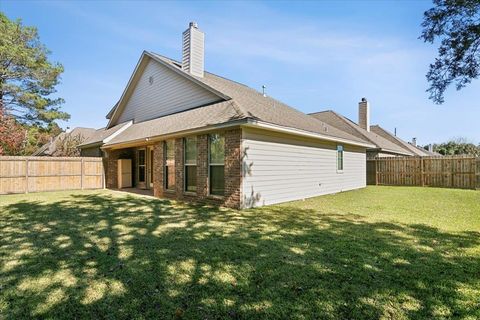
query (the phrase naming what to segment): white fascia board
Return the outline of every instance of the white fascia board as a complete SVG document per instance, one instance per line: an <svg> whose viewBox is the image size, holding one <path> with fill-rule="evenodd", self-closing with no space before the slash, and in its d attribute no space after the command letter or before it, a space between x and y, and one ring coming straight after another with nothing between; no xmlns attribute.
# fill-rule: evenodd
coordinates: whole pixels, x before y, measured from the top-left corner
<svg viewBox="0 0 480 320"><path fill-rule="evenodd" d="M105 144L106 143L122 132L124 131L133 124L133 120L130 120L122 127L112 134L104 139L103 140L102 142Z"/></svg>

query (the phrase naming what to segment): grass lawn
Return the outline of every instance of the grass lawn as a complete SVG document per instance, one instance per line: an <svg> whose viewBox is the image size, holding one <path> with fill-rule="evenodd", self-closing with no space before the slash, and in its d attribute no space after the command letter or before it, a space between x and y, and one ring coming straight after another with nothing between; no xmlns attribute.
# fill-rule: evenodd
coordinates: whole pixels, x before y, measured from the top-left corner
<svg viewBox="0 0 480 320"><path fill-rule="evenodd" d="M443 189L389 187L370 187L366 189L263 208L241 211L198 206L110 191L61 192L23 195L0 196L0 319L46 318L171 319L253 319L276 318L299 319L385 319L480 318L480 192Z"/></svg>

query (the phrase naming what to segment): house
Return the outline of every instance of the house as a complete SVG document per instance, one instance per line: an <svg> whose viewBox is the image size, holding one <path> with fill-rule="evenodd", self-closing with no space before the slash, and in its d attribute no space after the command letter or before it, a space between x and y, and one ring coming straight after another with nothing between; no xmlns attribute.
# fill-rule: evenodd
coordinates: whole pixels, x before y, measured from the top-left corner
<svg viewBox="0 0 480 320"><path fill-rule="evenodd" d="M412 138L412 142L406 142L390 132L386 130L378 125L371 126L371 131L396 144L404 148L409 150L414 156L441 156L441 154L434 152L431 143L428 150L417 146L416 138Z"/></svg>
<svg viewBox="0 0 480 320"><path fill-rule="evenodd" d="M308 114L311 116L327 124L349 133L350 134L367 141L375 146L367 149L367 158L372 159L376 157L409 156L426 156L429 154L424 150L404 141L397 136L384 129L379 125L370 125L370 105L366 98L362 98L358 105L358 113L359 115L358 124L351 120L331 110L324 111Z"/></svg>
<svg viewBox="0 0 480 320"><path fill-rule="evenodd" d="M106 143L113 138L118 134L124 130L127 126L131 124L131 120L130 122L121 123L110 128L101 128L96 130L91 134L89 138L84 141L78 147L81 151L81 156L92 157L100 157L103 155L101 150L101 146Z"/></svg>
<svg viewBox="0 0 480 320"><path fill-rule="evenodd" d="M188 201L197 201L237 208L244 208L271 204L366 187L366 149L376 147L369 140L319 120L242 84L208 72L204 70L204 33L200 31L195 23L191 23L183 35L182 62L176 61L152 52L143 52L119 101L109 113L107 126L81 147L85 149L90 146L101 147L105 155L107 188L118 188L118 159L131 159L133 168L132 172L135 188L152 189L155 196Z"/></svg>
<svg viewBox="0 0 480 320"><path fill-rule="evenodd" d="M70 144L71 142L72 146L82 142L88 139L93 135L96 130L92 128L77 127L68 132L63 132L58 135L45 144L34 152L31 156L55 156L64 155L62 145Z"/></svg>

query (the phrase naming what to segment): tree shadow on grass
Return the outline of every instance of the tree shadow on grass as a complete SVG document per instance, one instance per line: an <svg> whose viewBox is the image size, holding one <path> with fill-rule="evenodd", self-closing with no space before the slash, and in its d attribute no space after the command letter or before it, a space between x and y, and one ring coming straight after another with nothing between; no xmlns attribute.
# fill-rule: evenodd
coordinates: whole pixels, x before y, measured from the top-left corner
<svg viewBox="0 0 480 320"><path fill-rule="evenodd" d="M423 225L365 222L360 215L334 215L288 206L281 206L239 211L179 203L145 197L100 194L75 194L52 203L25 201L8 205L0 216L0 276L0 314L11 319L34 317L59 318L187 318L212 319L235 318L340 318L344 319L480 317L479 290L480 261L478 249L480 242L477 232L449 233Z"/></svg>

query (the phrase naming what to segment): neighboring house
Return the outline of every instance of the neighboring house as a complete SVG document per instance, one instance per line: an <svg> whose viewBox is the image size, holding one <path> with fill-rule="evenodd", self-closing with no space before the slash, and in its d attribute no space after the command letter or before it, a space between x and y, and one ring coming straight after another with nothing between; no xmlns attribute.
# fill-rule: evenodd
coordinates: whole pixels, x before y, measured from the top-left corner
<svg viewBox="0 0 480 320"><path fill-rule="evenodd" d="M406 142L390 132L386 130L378 125L371 125L371 131L396 144L408 150L415 156L442 156L439 153L433 152L431 143L429 146L430 150L425 149L417 146L416 142L416 138L412 138L412 142Z"/></svg>
<svg viewBox="0 0 480 320"><path fill-rule="evenodd" d="M131 159L134 185L138 188L152 189L155 196L184 200L199 201L240 208L271 204L366 187L366 149L375 147L370 141L332 126L303 113L240 83L204 71L204 34L192 22L183 35L183 55L181 63L154 53L144 51L119 101L106 117L110 120L100 136L80 147L102 146L106 161L106 183L109 188L118 188L117 159ZM108 130L116 131L109 135Z"/></svg>
<svg viewBox="0 0 480 320"><path fill-rule="evenodd" d="M110 140L129 126L133 122L129 121L127 122L118 124L108 129L102 128L95 130L92 135L81 144L77 147L81 150L81 156L97 157L101 157L103 155L101 147Z"/></svg>
<svg viewBox="0 0 480 320"><path fill-rule="evenodd" d="M370 126L370 107L367 99L364 98L359 102L358 107L359 119L358 124L347 118L335 112L330 110L313 113L309 115L331 126L348 133L360 139L370 142L374 146L367 149L367 158L405 156L412 156L416 155L413 151L400 143L401 139L396 136L394 140L378 132L382 129L378 125L374 126Z"/></svg>
<svg viewBox="0 0 480 320"><path fill-rule="evenodd" d="M77 142L81 143L86 140L90 138L96 130L92 128L77 127L68 132L63 132L58 135L45 144L32 154L32 156L64 156L61 144L72 142Z"/></svg>

